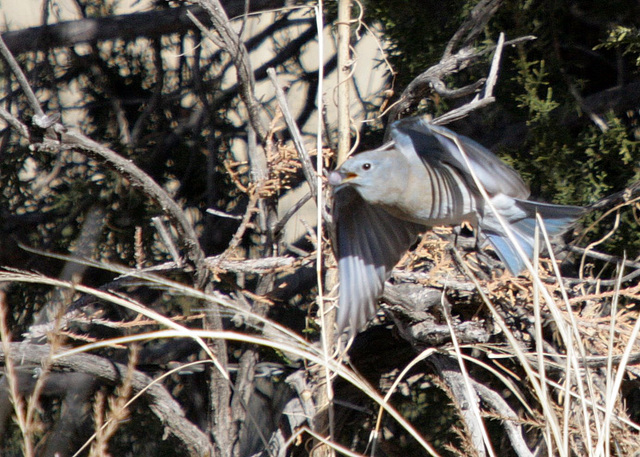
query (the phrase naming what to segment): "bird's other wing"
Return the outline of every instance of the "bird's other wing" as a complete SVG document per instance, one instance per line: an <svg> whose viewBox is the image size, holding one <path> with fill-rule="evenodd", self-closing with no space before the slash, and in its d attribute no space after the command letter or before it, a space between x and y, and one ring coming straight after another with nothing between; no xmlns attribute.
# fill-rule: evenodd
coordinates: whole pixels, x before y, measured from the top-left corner
<svg viewBox="0 0 640 457"><path fill-rule="evenodd" d="M366 203L354 188L347 187L338 191L335 196L333 213L335 220L340 285L337 323L340 334L348 327L353 337L376 312L378 299L383 292L384 284L395 265L416 240L418 234L426 230L424 226L396 218L382 208Z"/></svg>
<svg viewBox="0 0 640 457"><path fill-rule="evenodd" d="M467 156L471 167L489 195L503 194L515 198L526 199L530 193L528 187L517 172L502 161L490 151L474 141L443 127L430 124L425 117L413 117L396 121L392 126L391 135L398 148L410 161L417 155L426 163L436 167L442 162L456 167L466 179L470 186L475 187L459 147L454 138L459 142Z"/></svg>

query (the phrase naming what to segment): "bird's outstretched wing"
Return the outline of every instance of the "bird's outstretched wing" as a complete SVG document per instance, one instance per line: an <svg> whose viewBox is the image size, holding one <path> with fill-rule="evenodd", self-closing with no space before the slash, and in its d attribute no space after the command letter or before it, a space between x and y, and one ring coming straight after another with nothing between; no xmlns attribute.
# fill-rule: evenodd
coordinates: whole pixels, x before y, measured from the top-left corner
<svg viewBox="0 0 640 457"><path fill-rule="evenodd" d="M413 164L418 156L426 166L439 167L445 164L455 167L461 175L465 177L469 186L476 188L459 146L454 139L463 147L472 169L486 190L490 195L503 194L514 198L525 199L530 195L529 189L517 172L502 161L490 151L469 138L457 134L443 127L430 124L425 117L414 117L397 121L392 125L391 136L397 147Z"/></svg>
<svg viewBox="0 0 640 457"><path fill-rule="evenodd" d="M337 316L338 329L340 333L348 327L352 336L376 313L377 301L383 290L384 284L395 265L416 240L418 234L425 231L427 227L396 218L381 208L368 204L353 188L345 187L336 193L333 212L337 233L337 252L340 284L339 305Z"/></svg>

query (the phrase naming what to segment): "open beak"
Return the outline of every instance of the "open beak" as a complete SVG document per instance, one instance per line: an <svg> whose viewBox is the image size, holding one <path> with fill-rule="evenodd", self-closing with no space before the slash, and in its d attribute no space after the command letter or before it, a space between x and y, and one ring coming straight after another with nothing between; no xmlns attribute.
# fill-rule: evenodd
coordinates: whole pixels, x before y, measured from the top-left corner
<svg viewBox="0 0 640 457"><path fill-rule="evenodd" d="M338 171L332 171L329 176L329 184L333 186L338 188L346 184L358 176L357 174L349 172L345 173Z"/></svg>

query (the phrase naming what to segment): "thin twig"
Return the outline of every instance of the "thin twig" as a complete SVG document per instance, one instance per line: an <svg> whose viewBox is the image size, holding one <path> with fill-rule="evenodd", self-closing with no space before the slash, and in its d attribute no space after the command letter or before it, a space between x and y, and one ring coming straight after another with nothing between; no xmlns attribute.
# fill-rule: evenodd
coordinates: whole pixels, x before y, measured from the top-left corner
<svg viewBox="0 0 640 457"><path fill-rule="evenodd" d="M289 109L284 92L278 82L274 68L268 68L267 73L275 89L276 97L288 128L292 136L293 141L300 158L302 165L302 169L306 180L310 188L312 197L316 199L318 191L316 179L316 174L309 155L304 145L300 131Z"/></svg>
<svg viewBox="0 0 640 457"><path fill-rule="evenodd" d="M153 217L152 222L155 227L157 232L166 248L167 248L172 258L180 269L183 265L182 259L177 249L173 240L160 217Z"/></svg>
<svg viewBox="0 0 640 457"><path fill-rule="evenodd" d="M219 210L213 208L209 208L205 211L208 213L219 217L237 220L242 220L243 216L229 214Z"/></svg>
<svg viewBox="0 0 640 457"><path fill-rule="evenodd" d="M287 210L287 211L277 222L273 229L273 233L277 233L283 229L286 224L290 219L294 215L313 197L310 191Z"/></svg>
<svg viewBox="0 0 640 457"><path fill-rule="evenodd" d="M29 130L28 130L27 126L17 119L12 114L2 107L0 107L0 117L2 118L22 136L29 140L30 136Z"/></svg>
<svg viewBox="0 0 640 457"><path fill-rule="evenodd" d="M0 52L9 66L12 72L17 79L31 106L35 113L34 119L40 127L46 128L46 121L47 117L42 109L38 100L35 94L31 88L25 75L0 35Z"/></svg>

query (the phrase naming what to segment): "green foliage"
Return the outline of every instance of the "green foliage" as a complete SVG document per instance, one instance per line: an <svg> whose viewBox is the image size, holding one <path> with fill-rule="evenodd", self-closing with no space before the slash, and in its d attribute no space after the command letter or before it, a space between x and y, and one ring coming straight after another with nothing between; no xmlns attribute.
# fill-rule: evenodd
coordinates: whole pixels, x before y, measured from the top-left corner
<svg viewBox="0 0 640 457"><path fill-rule="evenodd" d="M546 79L548 75L545 69L545 60L528 62L522 57L516 61L516 67L518 71L517 83L524 89L524 94L516 95L515 99L518 103L517 107L528 109L529 116L528 123L541 123L549 120L551 114L560 104L553 99L553 91Z"/></svg>
<svg viewBox="0 0 640 457"><path fill-rule="evenodd" d="M501 151L531 184L532 194L545 200L568 204L589 205L610 194L623 188L640 177L636 164L640 161L640 150L631 125L613 112L609 112L600 119L605 129L590 122L582 122L567 128L567 100L562 103L555 98L546 61L527 60L522 52L515 62L518 72L514 80L521 92L514 97L518 108L526 111L527 135L524 144L516 149L508 149ZM608 252L620 254L625 250L630 255L640 252L640 244L632 234L634 223L632 214L625 213L622 226L607 242L602 248ZM605 222L586 235L586 240L600 239L612 227ZM586 217L584 224L589 226L596 216Z"/></svg>
<svg viewBox="0 0 640 457"><path fill-rule="evenodd" d="M640 32L638 28L619 25L615 25L609 32L609 34L604 42L594 47L594 50L603 49L615 49L622 50L624 54L636 55L640 54ZM636 60L636 65L640 67L640 56Z"/></svg>

